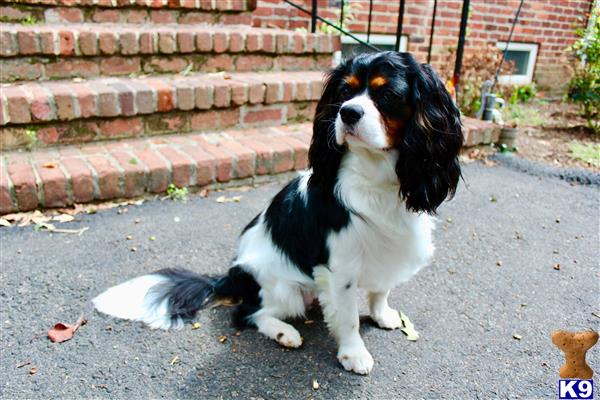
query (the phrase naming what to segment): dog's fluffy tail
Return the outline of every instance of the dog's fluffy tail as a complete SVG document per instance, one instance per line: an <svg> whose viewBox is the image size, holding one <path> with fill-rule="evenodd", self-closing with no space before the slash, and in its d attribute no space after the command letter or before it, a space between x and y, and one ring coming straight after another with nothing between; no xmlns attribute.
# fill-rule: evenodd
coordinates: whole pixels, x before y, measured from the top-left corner
<svg viewBox="0 0 600 400"><path fill-rule="evenodd" d="M233 267L226 276L207 276L180 269L165 269L129 280L119 285L110 288L92 300L96 309L105 314L123 319L141 321L153 329L162 329L181 328L186 320L193 318L197 311L213 303L225 300L233 302L243 301L244 294L248 291L248 284L256 284L252 277L248 283L248 275L238 267Z"/></svg>

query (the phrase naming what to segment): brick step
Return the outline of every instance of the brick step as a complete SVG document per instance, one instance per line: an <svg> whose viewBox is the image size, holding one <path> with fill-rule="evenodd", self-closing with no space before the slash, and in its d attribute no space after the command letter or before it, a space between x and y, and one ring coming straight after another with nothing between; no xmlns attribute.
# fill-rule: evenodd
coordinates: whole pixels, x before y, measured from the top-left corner
<svg viewBox="0 0 600 400"><path fill-rule="evenodd" d="M10 24L0 24L0 81L7 82L26 80L84 78L103 76L125 76L145 74L192 72L283 70L322 70L331 67L332 52L340 48L339 36L296 32L278 29L253 28L239 25L228 26L202 25L193 26L165 25L159 28L149 25L119 24L87 24L30 26Z"/></svg>
<svg viewBox="0 0 600 400"><path fill-rule="evenodd" d="M250 25L252 18L251 12L256 8L256 0L154 0L150 1L140 0L131 1L95 0L4 0L0 6L0 19L5 22L26 23L79 23L83 22L106 23L146 23L153 24L176 23L188 24L207 23L240 24Z"/></svg>
<svg viewBox="0 0 600 400"><path fill-rule="evenodd" d="M226 73L167 76L148 78L106 78L81 82L55 81L10 85L5 84L0 91L0 149L4 150L25 147L84 142L170 133L178 133L220 128L277 125L291 121L302 121L312 119L316 102L321 96L323 74L317 71L277 73Z"/></svg>
<svg viewBox="0 0 600 400"><path fill-rule="evenodd" d="M43 149L30 152L3 152L0 156L0 214L31 210L38 208L63 207L78 203L135 197L148 193L163 193L171 182L179 187L198 187L261 175L274 174L306 168L308 147L310 142L311 128L309 123L284 127L213 132L209 134L199 134L164 136L154 138L121 140L104 144L91 144L80 146L64 146L57 149Z"/></svg>

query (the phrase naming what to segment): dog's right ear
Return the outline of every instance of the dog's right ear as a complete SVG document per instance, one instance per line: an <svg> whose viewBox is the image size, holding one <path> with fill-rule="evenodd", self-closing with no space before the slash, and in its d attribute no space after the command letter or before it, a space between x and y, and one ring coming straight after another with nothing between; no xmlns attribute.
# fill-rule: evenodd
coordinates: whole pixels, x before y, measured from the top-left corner
<svg viewBox="0 0 600 400"><path fill-rule="evenodd" d="M311 178L311 182L322 184L335 184L335 180L342 156L346 150L345 146L337 145L335 138L335 121L342 102L340 92L344 79L348 74L351 59L341 64L336 68L330 71L326 79L321 98L317 105L313 126L313 134L308 156L309 160L309 167L313 170Z"/></svg>

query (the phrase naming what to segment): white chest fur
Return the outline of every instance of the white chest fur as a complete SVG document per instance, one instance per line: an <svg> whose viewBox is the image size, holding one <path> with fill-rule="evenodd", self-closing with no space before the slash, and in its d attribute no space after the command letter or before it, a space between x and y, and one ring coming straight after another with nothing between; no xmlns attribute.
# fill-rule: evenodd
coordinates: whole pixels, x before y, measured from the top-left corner
<svg viewBox="0 0 600 400"><path fill-rule="evenodd" d="M371 291L385 291L408 279L429 262L433 254L432 231L434 227L433 218L426 214L419 214L407 211L404 203L398 194L399 186L394 169L397 154L390 152L375 154L364 152L359 148L347 153L344 157L338 178L337 194L342 202L353 211L350 226L330 238L330 268L352 268L360 286Z"/></svg>

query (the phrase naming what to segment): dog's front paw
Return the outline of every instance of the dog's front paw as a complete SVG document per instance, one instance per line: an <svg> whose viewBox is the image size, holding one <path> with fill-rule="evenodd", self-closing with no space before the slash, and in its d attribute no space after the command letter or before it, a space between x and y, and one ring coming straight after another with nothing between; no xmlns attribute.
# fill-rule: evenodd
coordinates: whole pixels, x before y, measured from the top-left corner
<svg viewBox="0 0 600 400"><path fill-rule="evenodd" d="M380 312L376 314L371 315L372 319L377 323L380 328L387 329L398 329L402 327L402 321L398 312L390 307L386 307Z"/></svg>
<svg viewBox="0 0 600 400"><path fill-rule="evenodd" d="M287 329L283 330L276 335L275 340L281 345L288 348L297 348L301 346L303 342L299 332L295 329L290 327L292 329Z"/></svg>
<svg viewBox="0 0 600 400"><path fill-rule="evenodd" d="M349 371L364 375L368 374L372 369L374 364L374 360L364 345L359 346L350 346L340 347L338 354L338 359L344 368Z"/></svg>

